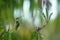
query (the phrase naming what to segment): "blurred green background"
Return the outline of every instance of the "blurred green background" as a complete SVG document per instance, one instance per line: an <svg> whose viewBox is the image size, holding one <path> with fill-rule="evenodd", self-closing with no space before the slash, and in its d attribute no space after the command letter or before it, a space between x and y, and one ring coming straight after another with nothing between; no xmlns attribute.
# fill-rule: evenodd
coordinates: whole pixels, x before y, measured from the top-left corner
<svg viewBox="0 0 60 40"><path fill-rule="evenodd" d="M4 0L0 0L0 40L60 40L60 0L48 0L50 2L47 2L47 0ZM42 31L36 32L36 30L39 26L41 29L44 24L45 26L45 22L46 23L48 22L48 24L46 24L46 25L43 29L40 30ZM16 31L16 18L19 18L19 20L18 20L20 24L19 25L18 29ZM53 14L51 14L52 11ZM47 5L47 10L46 8Z"/></svg>

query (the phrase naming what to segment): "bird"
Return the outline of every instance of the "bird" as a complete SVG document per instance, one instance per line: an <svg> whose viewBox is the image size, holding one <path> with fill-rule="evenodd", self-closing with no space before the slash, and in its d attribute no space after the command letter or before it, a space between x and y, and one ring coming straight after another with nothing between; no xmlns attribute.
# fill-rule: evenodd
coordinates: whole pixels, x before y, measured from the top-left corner
<svg viewBox="0 0 60 40"><path fill-rule="evenodd" d="M16 18L16 28L17 30L20 24L19 21L19 18Z"/></svg>

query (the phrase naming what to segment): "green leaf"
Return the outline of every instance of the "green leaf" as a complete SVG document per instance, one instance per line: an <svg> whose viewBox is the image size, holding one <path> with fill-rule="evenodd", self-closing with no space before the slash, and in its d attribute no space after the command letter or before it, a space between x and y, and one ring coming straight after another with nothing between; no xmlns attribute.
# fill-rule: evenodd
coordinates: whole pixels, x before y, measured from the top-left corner
<svg viewBox="0 0 60 40"><path fill-rule="evenodd" d="M46 15L43 13L42 12L42 16L46 19Z"/></svg>
<svg viewBox="0 0 60 40"><path fill-rule="evenodd" d="M51 17L53 13L52 12L49 16L49 21Z"/></svg>
<svg viewBox="0 0 60 40"><path fill-rule="evenodd" d="M31 34L31 40L42 40L41 34L35 31L34 30Z"/></svg>

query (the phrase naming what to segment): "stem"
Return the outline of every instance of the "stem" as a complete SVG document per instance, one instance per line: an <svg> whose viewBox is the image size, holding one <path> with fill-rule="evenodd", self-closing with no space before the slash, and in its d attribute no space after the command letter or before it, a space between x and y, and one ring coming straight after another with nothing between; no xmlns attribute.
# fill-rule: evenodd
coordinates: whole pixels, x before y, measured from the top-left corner
<svg viewBox="0 0 60 40"><path fill-rule="evenodd" d="M48 20L48 9L46 7L46 20Z"/></svg>

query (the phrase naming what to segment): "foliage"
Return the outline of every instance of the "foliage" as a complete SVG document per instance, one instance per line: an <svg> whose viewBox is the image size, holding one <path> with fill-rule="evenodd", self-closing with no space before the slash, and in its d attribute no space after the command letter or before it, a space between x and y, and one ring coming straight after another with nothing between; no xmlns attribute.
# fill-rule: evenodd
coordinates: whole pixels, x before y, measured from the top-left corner
<svg viewBox="0 0 60 40"><path fill-rule="evenodd" d="M43 29L42 29L42 33L40 33L41 31L38 32L36 32L36 30L35 29L33 29L33 27L31 27L31 23L28 23L27 21L24 20L24 19L22 19L22 16L19 21L20 21L20 27L16 30L13 27L15 27L14 23L15 23L15 20L13 15L14 15L14 8L17 8L18 9L19 8L20 10L22 10L23 13L23 4L25 0L19 0L19 1L18 0L0 0L0 40L43 40L43 38L46 38L46 40L49 39L49 40L57 40L57 39L60 40L59 36L60 37L60 31L59 30L60 30L60 27L59 27L60 26L60 23L59 22L60 22L60 18L59 18L60 17L60 14L58 14L57 18L54 20L54 22L51 22L50 19L53 13L51 13L49 14L48 10L49 11L48 7L49 8L49 5L51 5L48 3L46 4L47 5L47 8L46 8L46 15L42 12L42 3L41 2L42 2L42 0L38 0L36 4L35 0L29 0L30 1L30 12L31 12L31 17L33 21L32 21L32 23L35 28L34 21L35 19L34 19L34 13L33 13L35 9L39 9L39 19L40 19L41 23L40 23ZM13 25L12 27L12 30L6 31L6 26L8 23L10 26ZM43 33L45 34L45 37L42 38L41 35L43 35ZM55 30L53 31L53 27ZM47 38L46 38L46 35L47 35ZM49 23L51 23L50 25ZM46 32L46 30L48 31ZM44 21L46 21L44 22ZM11 25L10 24L11 23ZM45 23L47 23L45 24ZM53 25L55 25L53 26ZM44 27L46 27L44 28ZM43 32L43 31L45 31ZM53 32L51 33L51 32ZM58 0L59 1L59 0ZM36 13L37 14L37 13ZM40 26L39 26L40 27ZM29 28L28 27L29 27ZM31 27L31 28L30 27ZM34 31L33 30L34 30ZM45 39L44 40L45 40Z"/></svg>

